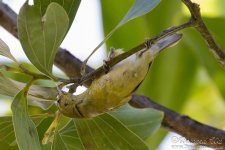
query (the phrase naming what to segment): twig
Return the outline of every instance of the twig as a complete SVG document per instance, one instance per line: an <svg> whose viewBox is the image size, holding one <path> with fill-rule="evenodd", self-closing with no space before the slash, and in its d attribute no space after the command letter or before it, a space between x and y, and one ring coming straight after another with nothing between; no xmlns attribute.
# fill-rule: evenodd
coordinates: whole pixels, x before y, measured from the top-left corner
<svg viewBox="0 0 225 150"><path fill-rule="evenodd" d="M216 43L213 37L209 31L201 17L200 8L198 4L191 2L191 0L182 0L182 1L188 8L191 14L191 19L190 19L195 29L199 32L206 42L209 48L209 49L213 54L216 59L217 59L224 69L225 69L225 53Z"/></svg>
<svg viewBox="0 0 225 150"><path fill-rule="evenodd" d="M43 139L42 140L42 144L46 144L50 141L50 137L54 134L55 130L57 130L59 123L62 117L62 115L58 110L55 114L55 116L54 120L49 127L45 133Z"/></svg>
<svg viewBox="0 0 225 150"><path fill-rule="evenodd" d="M192 26L192 22L190 21L187 22L178 26L175 26L165 30L160 34L151 39L150 39L143 43L133 48L126 52L125 52L118 56L111 59L107 62L107 66L110 68L114 66L116 64L125 59L133 54L138 52L139 51L143 50L146 46L146 42L151 44L149 46L150 49L151 45L157 42L163 38L170 35L175 33L181 30ZM91 72L85 75L81 78L79 82L82 84L86 82L91 82L88 80L91 80L103 73L104 73L105 70L103 66L100 67L94 71Z"/></svg>

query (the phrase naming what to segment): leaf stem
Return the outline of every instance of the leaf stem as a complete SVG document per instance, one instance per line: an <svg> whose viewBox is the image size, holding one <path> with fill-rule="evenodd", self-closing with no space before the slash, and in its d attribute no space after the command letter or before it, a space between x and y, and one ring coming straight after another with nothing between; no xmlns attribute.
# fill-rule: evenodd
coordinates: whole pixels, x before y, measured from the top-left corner
<svg viewBox="0 0 225 150"><path fill-rule="evenodd" d="M62 115L58 110L55 114L55 118L45 133L43 139L42 140L42 144L47 144L48 143L50 138L54 133L55 131L58 127L58 125L62 117Z"/></svg>

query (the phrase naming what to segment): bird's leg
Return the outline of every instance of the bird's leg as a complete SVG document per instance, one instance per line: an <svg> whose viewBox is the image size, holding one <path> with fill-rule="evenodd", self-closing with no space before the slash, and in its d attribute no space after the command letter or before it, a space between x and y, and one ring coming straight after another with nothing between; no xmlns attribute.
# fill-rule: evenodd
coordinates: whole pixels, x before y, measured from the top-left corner
<svg viewBox="0 0 225 150"><path fill-rule="evenodd" d="M108 73L110 70L110 66L109 68L108 62L114 57L116 49L112 47L111 49L110 47L110 51L107 58L104 60L103 61L103 66L105 73Z"/></svg>

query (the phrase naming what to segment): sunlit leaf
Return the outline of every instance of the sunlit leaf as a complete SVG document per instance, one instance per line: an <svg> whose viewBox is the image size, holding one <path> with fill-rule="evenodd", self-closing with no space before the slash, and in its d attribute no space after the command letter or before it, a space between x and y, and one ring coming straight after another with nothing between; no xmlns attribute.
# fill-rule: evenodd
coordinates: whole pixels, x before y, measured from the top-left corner
<svg viewBox="0 0 225 150"><path fill-rule="evenodd" d="M136 1L132 7L131 9L130 7L130 9L126 15L117 26L116 28L120 27L121 26L127 22L131 20L141 16L149 12L155 7L159 4L160 0L136 0Z"/></svg>
<svg viewBox="0 0 225 150"><path fill-rule="evenodd" d="M136 134L143 139L145 139L149 137L159 129L161 125L161 122L163 118L163 113L154 109L149 108L143 109L138 109L134 108L129 105L126 105L110 113L112 115L116 118L120 120L124 125Z"/></svg>
<svg viewBox="0 0 225 150"><path fill-rule="evenodd" d="M18 18L18 32L19 38L25 53L34 66L38 69L43 73L51 77L52 77L52 67L55 56L58 49L67 31L69 23L69 19L67 14L63 7L56 3L51 3L48 7L45 14L41 16L38 9L34 6L30 6L26 3L21 9Z"/></svg>
<svg viewBox="0 0 225 150"><path fill-rule="evenodd" d="M70 27L72 23L79 7L81 0L50 0L52 1L44 0L34 0L34 3L35 7L40 8L39 11L40 9L40 14L43 16L46 11L46 10L48 6L51 2L55 2L61 5L65 10L69 18L69 25ZM69 31L69 28L68 29Z"/></svg>
<svg viewBox="0 0 225 150"><path fill-rule="evenodd" d="M14 61L15 62L17 62L13 55L11 53L9 48L5 42L1 39L0 40L0 55L4 56Z"/></svg>
<svg viewBox="0 0 225 150"><path fill-rule="evenodd" d="M13 128L12 117L10 116L3 116L5 117L0 117L0 141L2 141L12 146L14 146L16 144L15 141L15 136ZM34 122L36 126L40 126L38 125L48 116L45 114L39 114L41 115L36 115L30 116L33 121Z"/></svg>
<svg viewBox="0 0 225 150"><path fill-rule="evenodd" d="M28 115L27 108L26 89L24 88L23 90L18 93L15 97L11 106L13 116L12 114L13 125L16 139L19 148L23 150L28 150L32 149L36 150L40 150L40 145L38 133L35 125L31 118Z"/></svg>

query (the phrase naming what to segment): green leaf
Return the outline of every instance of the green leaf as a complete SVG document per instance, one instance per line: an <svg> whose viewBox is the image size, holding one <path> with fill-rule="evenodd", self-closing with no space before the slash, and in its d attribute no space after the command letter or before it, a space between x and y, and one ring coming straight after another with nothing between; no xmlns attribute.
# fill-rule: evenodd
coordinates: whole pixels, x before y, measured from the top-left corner
<svg viewBox="0 0 225 150"><path fill-rule="evenodd" d="M35 7L40 8L39 11L40 9L40 14L43 16L46 11L46 10L48 6L51 2L55 2L61 5L65 10L69 18L69 27L70 27L73 21L79 7L81 0L50 0L52 1L46 0L34 0L34 3ZM68 29L69 31L69 28Z"/></svg>
<svg viewBox="0 0 225 150"><path fill-rule="evenodd" d="M129 21L146 14L146 13L150 12L153 8L159 4L160 0L136 0L136 1L132 7L130 9L125 16L113 30L111 30L103 40L92 52L88 57L86 61L92 56L92 54L100 48L112 35L116 30Z"/></svg>
<svg viewBox="0 0 225 150"><path fill-rule="evenodd" d="M48 6L45 15L41 16L38 9L34 6L30 6L26 3L21 9L18 18L18 32L19 38L25 53L34 66L43 73L51 77L52 77L52 67L55 56L58 49L67 31L69 23L69 19L67 14L65 10L60 5L56 3L52 3Z"/></svg>
<svg viewBox="0 0 225 150"><path fill-rule="evenodd" d="M137 135L144 140L155 132L160 126L163 116L162 112L152 109L146 108L148 109L137 109L132 107L128 105L126 105L118 109L117 109L109 114L105 114L95 118L89 119L76 119L69 121L67 125L60 130L59 133L67 149L72 149L70 150L78 149L76 150L84 149L83 144L88 150L89 144L94 144L90 146L100 145L99 149L126 148L130 147L126 144L130 143L132 147L133 146L139 143L132 143L135 139L139 142L144 146L142 141L135 135ZM125 141L120 138L124 138L127 139L128 135L132 141ZM119 132L119 133L113 131L113 129ZM103 146L102 143L106 143ZM77 133L80 132L80 134Z"/></svg>
<svg viewBox="0 0 225 150"><path fill-rule="evenodd" d="M103 114L103 115L96 117L92 119L74 119L75 122L78 130L78 133L81 139L83 144L86 149L136 149L147 150L148 148L144 142L135 134L126 127L118 120L112 116L108 114Z"/></svg>
<svg viewBox="0 0 225 150"><path fill-rule="evenodd" d="M144 140L149 137L159 129L161 125L161 122L163 118L163 113L157 110L149 108L144 109L140 109L134 108L128 104L124 106L109 113L119 120L128 128Z"/></svg>
<svg viewBox="0 0 225 150"><path fill-rule="evenodd" d="M4 117L0 117L0 128L1 126L0 133L0 140L6 142L6 143L11 144L15 141L15 137L13 129L12 118L11 116L8 116Z"/></svg>
<svg viewBox="0 0 225 150"><path fill-rule="evenodd" d="M20 89L10 80L4 76L3 75L0 71L0 94L3 95L13 97L18 93Z"/></svg>
<svg viewBox="0 0 225 150"><path fill-rule="evenodd" d="M54 102L54 101L56 98L57 94L57 90L54 88L49 88L37 86L33 85L30 89L27 96L28 100L28 104L33 106L37 106L45 110L49 108ZM21 90L25 87L25 84L19 82L13 81L7 78L1 73L0 74L0 95L9 96L9 97L13 97Z"/></svg>
<svg viewBox="0 0 225 150"><path fill-rule="evenodd" d="M40 145L38 133L36 127L34 123L28 115L27 108L26 89L27 88L25 88L16 95L11 106L12 112L13 116L12 114L13 125L17 143L19 148L23 150L28 150L32 149L36 150L40 150Z"/></svg>
<svg viewBox="0 0 225 150"><path fill-rule="evenodd" d="M73 120L71 119L72 120L68 122L60 131L60 135L64 142L64 143L66 146L68 150L82 150L82 149L84 150L84 147L83 146L80 138L77 131L76 126Z"/></svg>
<svg viewBox="0 0 225 150"><path fill-rule="evenodd" d="M8 58L17 63L17 61L11 53L9 48L7 44L1 39L0 40L0 55L4 56Z"/></svg>
<svg viewBox="0 0 225 150"><path fill-rule="evenodd" d="M46 110L50 108L54 103L56 101L51 100L47 100L45 99L39 98L35 96L28 95L27 99L28 97L28 105L35 106L40 108L44 110Z"/></svg>
<svg viewBox="0 0 225 150"><path fill-rule="evenodd" d="M155 7L159 4L160 0L136 0L135 4L132 7L128 12L126 15L117 26L116 28L120 27L121 26L131 20L146 14L149 12Z"/></svg>
<svg viewBox="0 0 225 150"><path fill-rule="evenodd" d="M3 116L5 117L0 117L0 141L2 141L12 146L16 145L15 138L16 140L13 127L12 118L11 116ZM46 118L47 118L47 114L39 114L41 115L36 115L30 116L31 118L34 122L37 127L39 126L42 121Z"/></svg>
<svg viewBox="0 0 225 150"><path fill-rule="evenodd" d="M105 37L104 41L106 41L113 33L114 32L120 27L129 21L146 14L152 10L159 4L160 0L136 0L136 2L134 4L129 10L125 16L113 30Z"/></svg>
<svg viewBox="0 0 225 150"><path fill-rule="evenodd" d="M59 136L59 132L56 130L54 134L54 137L52 145L52 150L67 150L67 149L60 135Z"/></svg>

